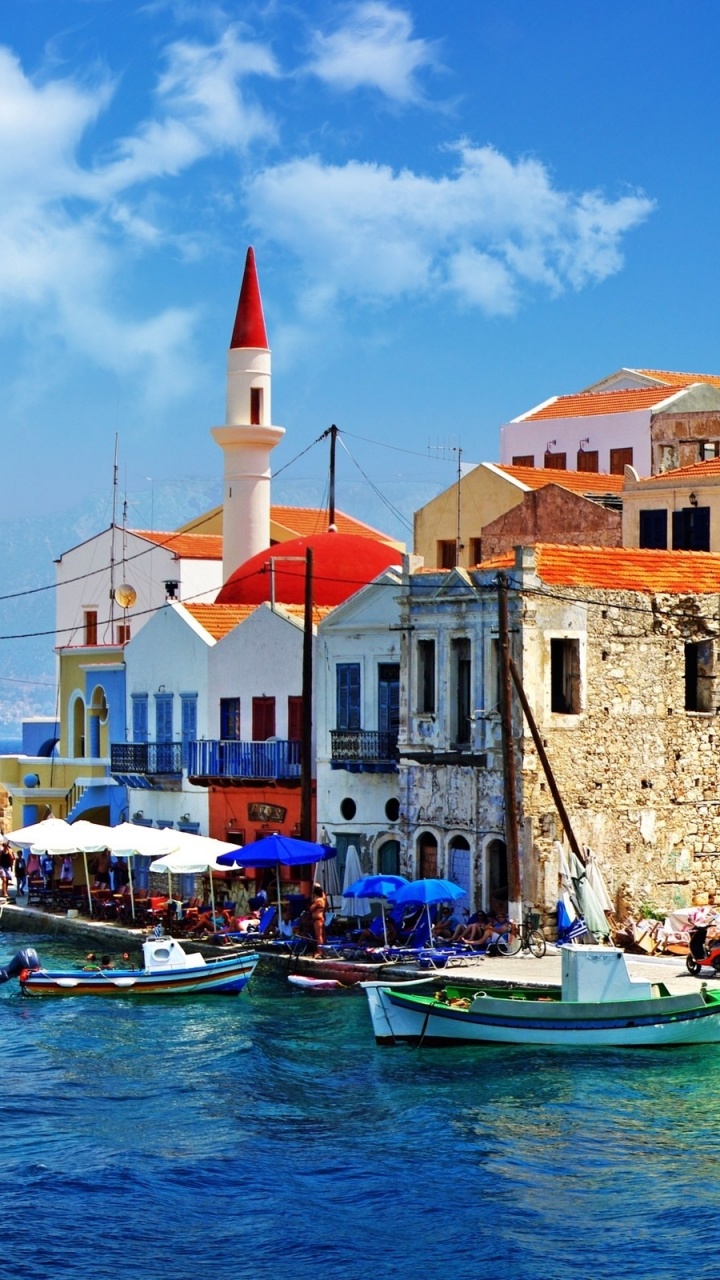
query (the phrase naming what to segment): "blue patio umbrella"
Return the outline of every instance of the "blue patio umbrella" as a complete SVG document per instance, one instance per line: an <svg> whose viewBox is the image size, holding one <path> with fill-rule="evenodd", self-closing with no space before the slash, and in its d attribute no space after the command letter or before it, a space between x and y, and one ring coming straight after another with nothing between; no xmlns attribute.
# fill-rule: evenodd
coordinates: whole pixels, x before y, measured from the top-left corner
<svg viewBox="0 0 720 1280"><path fill-rule="evenodd" d="M395 905L425 905L427 913L430 940L432 941L432 924L429 906L443 902L453 902L464 896L465 890L460 886L450 881L439 878L428 878L408 883L397 890L394 899Z"/></svg>
<svg viewBox="0 0 720 1280"><path fill-rule="evenodd" d="M408 883L404 877L388 874L379 874L362 877L344 890L343 896L353 898L378 897L382 900L387 899L394 899L397 891ZM381 901L381 909L385 944L387 945L387 934L384 901Z"/></svg>
<svg viewBox="0 0 720 1280"><path fill-rule="evenodd" d="M278 910L281 896L279 870L280 865L293 866L318 863L337 856L337 851L334 847L275 834L263 838L250 846L238 847L237 851L223 854L216 859L218 864L230 867L243 867L247 865L262 868L276 867Z"/></svg>

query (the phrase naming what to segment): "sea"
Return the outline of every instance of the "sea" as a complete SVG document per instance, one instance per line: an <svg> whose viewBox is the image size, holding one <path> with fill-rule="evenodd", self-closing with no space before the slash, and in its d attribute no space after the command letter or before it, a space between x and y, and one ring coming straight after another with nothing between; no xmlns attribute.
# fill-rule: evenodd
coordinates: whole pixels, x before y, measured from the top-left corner
<svg viewBox="0 0 720 1280"><path fill-rule="evenodd" d="M37 1002L20 996L15 981L1 988L0 1123L5 1204L0 1275L5 1280L141 1280L156 1276L179 1280L483 1280L500 1276L509 1280L671 1280L716 1276L720 1214L720 1048L702 1047L664 1051L572 1051L487 1047L443 1049L375 1046L362 993L309 994L288 985L285 972L260 967L242 995L157 1002L71 998ZM0 960L5 963L20 945L35 943L43 962L78 964L78 949L44 936L36 939L0 933Z"/></svg>

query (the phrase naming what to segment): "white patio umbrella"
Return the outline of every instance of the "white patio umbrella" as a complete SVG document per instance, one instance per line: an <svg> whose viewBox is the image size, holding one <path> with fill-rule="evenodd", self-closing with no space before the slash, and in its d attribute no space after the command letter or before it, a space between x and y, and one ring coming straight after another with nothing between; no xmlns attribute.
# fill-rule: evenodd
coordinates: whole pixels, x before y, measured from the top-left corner
<svg viewBox="0 0 720 1280"><path fill-rule="evenodd" d="M343 882L343 894L364 875L357 850L354 845L349 845L347 851ZM357 898L354 902L354 914L359 918L370 914L371 906L367 898Z"/></svg>
<svg viewBox="0 0 720 1280"><path fill-rule="evenodd" d="M38 838L30 847L33 853L47 852L52 857L67 856L74 853L82 853L85 871L89 911L93 915L93 906L87 857L88 853L99 852L108 848L108 841L112 834L112 828L82 820L72 824L62 822L62 828L58 826L54 828L51 841L42 829L48 825L49 819L38 825L41 829ZM55 820L58 824L63 820Z"/></svg>
<svg viewBox="0 0 720 1280"><path fill-rule="evenodd" d="M215 899L212 872L216 871L226 873L228 867L218 863L216 859L220 854L237 851L236 845L220 841L213 838L166 829L158 833L166 838L166 852L161 853L150 866L151 871L161 874L168 873L170 887L172 874L202 874L209 871L210 881L211 909L215 919Z"/></svg>

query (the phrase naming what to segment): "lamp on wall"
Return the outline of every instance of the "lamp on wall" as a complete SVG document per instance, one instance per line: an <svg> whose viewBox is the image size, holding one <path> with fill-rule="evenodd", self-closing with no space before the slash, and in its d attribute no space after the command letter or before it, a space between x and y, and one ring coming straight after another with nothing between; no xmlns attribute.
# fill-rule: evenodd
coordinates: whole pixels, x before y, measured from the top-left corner
<svg viewBox="0 0 720 1280"><path fill-rule="evenodd" d="M590 443L590 438L586 437L579 441L579 451L584 452L586 448Z"/></svg>
<svg viewBox="0 0 720 1280"><path fill-rule="evenodd" d="M185 813L180 816L180 821L186 823L190 821L190 816L189 812Z"/></svg>
<svg viewBox="0 0 720 1280"><path fill-rule="evenodd" d="M698 505L698 499L695 493L692 491L689 495L688 501L693 508L696 508Z"/></svg>
<svg viewBox="0 0 720 1280"><path fill-rule="evenodd" d="M144 814L144 810L139 810L135 812L134 811L133 815L133 820L139 820L143 818Z"/></svg>
<svg viewBox="0 0 720 1280"><path fill-rule="evenodd" d="M546 447L546 453L550 453L552 447L556 446L557 443L556 438L547 442Z"/></svg>

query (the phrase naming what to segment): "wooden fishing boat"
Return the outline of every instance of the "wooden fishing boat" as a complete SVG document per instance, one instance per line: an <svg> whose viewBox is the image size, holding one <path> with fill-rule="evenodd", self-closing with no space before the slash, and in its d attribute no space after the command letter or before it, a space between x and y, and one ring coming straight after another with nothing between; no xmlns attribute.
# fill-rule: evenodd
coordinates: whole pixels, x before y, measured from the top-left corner
<svg viewBox="0 0 720 1280"><path fill-rule="evenodd" d="M532 988L446 987L431 994L418 993L412 984L394 988L380 983L365 984L376 1041L382 1044L399 1040L435 1044L488 1043L582 1047L653 1047L720 1042L720 989L710 990L704 987L679 995L670 994L664 985L631 980L622 951L599 947L563 947L562 988Z"/></svg>
<svg viewBox="0 0 720 1280"><path fill-rule="evenodd" d="M153 997L195 994L236 994L246 986L260 958L255 953L235 955L227 958L207 960L199 953L187 954L176 939L164 938L147 940L143 945L144 968L116 970L99 966L76 970L48 970L41 967L23 970L18 976L23 993L30 997L91 996Z"/></svg>

